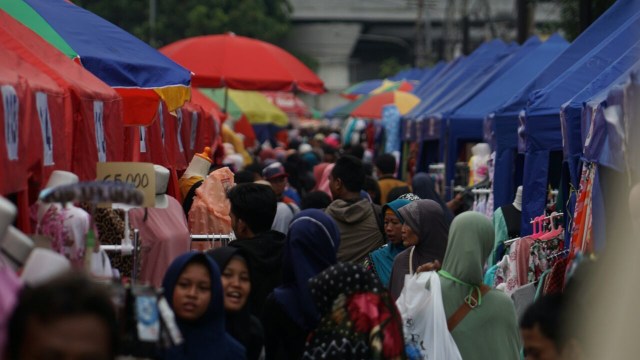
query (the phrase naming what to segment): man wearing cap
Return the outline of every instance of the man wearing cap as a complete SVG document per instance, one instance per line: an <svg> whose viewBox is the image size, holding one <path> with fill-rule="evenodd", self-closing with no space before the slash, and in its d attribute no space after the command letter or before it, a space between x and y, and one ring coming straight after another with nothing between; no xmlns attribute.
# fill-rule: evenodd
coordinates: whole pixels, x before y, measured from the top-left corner
<svg viewBox="0 0 640 360"><path fill-rule="evenodd" d="M263 176L270 185L275 193L278 200L277 211L272 227L273 230L286 234L290 223L293 218L300 210L294 200L284 195L285 188L286 188L288 175L285 171L281 163L277 162L266 167L263 171Z"/></svg>
<svg viewBox="0 0 640 360"><path fill-rule="evenodd" d="M268 181L271 185L277 197L279 202L283 202L287 204L295 205L295 201L289 197L287 197L284 193L287 186L287 181L288 175L285 171L283 165L279 162L274 162L263 169L262 173L264 179Z"/></svg>

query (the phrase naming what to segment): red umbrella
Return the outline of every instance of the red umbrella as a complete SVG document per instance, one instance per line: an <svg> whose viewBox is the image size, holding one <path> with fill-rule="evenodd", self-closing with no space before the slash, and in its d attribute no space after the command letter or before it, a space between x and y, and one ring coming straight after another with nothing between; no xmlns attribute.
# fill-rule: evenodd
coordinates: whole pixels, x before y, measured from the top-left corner
<svg viewBox="0 0 640 360"><path fill-rule="evenodd" d="M214 88L227 87L232 89L245 90L301 91L314 94L325 93L324 82L299 60L284 50L274 45L258 40L236 35L232 33L201 36L181 40L166 46L159 50L164 54L195 73L192 79L192 86Z"/></svg>

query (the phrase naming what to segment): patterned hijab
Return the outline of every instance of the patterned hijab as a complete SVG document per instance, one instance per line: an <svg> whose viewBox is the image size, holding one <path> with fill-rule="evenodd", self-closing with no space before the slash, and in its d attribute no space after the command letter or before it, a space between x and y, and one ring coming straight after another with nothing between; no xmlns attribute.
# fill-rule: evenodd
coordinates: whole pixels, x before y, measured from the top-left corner
<svg viewBox="0 0 640 360"><path fill-rule="evenodd" d="M392 359L406 359L402 329L402 320L393 300L374 274L366 271L361 265L341 263L327 269L309 281L311 292L322 318L318 327L309 336L302 359L343 359L347 360Z"/></svg>

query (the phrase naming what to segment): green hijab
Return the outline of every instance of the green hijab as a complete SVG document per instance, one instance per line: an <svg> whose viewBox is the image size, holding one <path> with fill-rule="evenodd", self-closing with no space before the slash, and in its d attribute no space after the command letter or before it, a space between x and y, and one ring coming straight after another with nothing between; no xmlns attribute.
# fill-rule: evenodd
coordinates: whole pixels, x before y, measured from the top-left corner
<svg viewBox="0 0 640 360"><path fill-rule="evenodd" d="M497 290L491 290L482 297L480 305L468 313L452 333L463 359L468 360L505 360L520 359L521 342L514 305L508 296ZM483 266L492 249L494 241L494 232L492 224L484 215L474 212L466 212L456 217L451 224L447 248L441 269L462 282L476 286L481 286L483 279ZM468 286L460 284L440 275L445 312L448 319L459 308L470 291Z"/></svg>

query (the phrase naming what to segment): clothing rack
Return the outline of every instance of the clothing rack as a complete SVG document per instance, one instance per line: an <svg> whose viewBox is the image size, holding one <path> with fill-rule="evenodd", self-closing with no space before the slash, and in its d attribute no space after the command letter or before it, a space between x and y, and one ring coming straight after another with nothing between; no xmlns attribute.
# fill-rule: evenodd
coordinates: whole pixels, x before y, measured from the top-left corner
<svg viewBox="0 0 640 360"><path fill-rule="evenodd" d="M506 246L516 242L522 239L524 237L516 237L518 238L508 239L510 240L505 240L503 244Z"/></svg>
<svg viewBox="0 0 640 360"><path fill-rule="evenodd" d="M126 234L123 240L122 245L100 245L100 249L109 252L120 252L124 255L133 255L132 260L133 264L131 277L134 282L137 280L137 273L139 257L139 229L134 229L133 240L130 240ZM125 230L125 234L129 232ZM125 214L125 218L128 216ZM126 229L128 228L128 223ZM127 214L128 212L124 212Z"/></svg>
<svg viewBox="0 0 640 360"><path fill-rule="evenodd" d="M492 189L478 188L476 189L471 189L471 192L475 195L487 195L492 193Z"/></svg>
<svg viewBox="0 0 640 360"><path fill-rule="evenodd" d="M532 224L536 222L536 220L541 221L545 221L551 219L553 219L559 217L564 216L564 213L560 212L554 212L554 213L541 219L540 218L531 220L530 223Z"/></svg>
<svg viewBox="0 0 640 360"><path fill-rule="evenodd" d="M567 255L569 255L570 251L569 249L566 249L553 253L547 257L547 260L557 260L557 259L565 257Z"/></svg>
<svg viewBox="0 0 640 360"><path fill-rule="evenodd" d="M227 234L190 234L191 242L209 242L213 243L217 241L223 246L227 246L232 241L237 239L233 233Z"/></svg>

